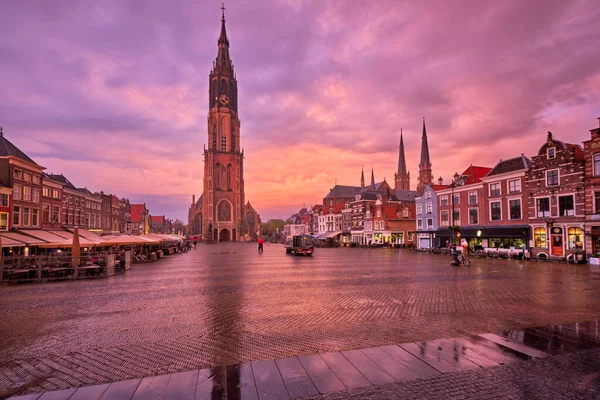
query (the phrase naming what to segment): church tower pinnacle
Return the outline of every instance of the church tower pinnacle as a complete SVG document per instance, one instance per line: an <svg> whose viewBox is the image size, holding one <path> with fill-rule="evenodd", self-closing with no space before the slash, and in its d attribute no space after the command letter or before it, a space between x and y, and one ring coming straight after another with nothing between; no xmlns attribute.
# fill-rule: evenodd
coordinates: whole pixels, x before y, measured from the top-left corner
<svg viewBox="0 0 600 400"><path fill-rule="evenodd" d="M364 190L365 184L364 171L364 167L361 167L361 189Z"/></svg>
<svg viewBox="0 0 600 400"><path fill-rule="evenodd" d="M252 234L242 222L246 219L246 207L244 189L243 164L244 153L240 145L240 124L237 101L237 81L229 51L229 42L225 27L224 4L221 8L221 29L218 41L218 51L209 76L208 146L204 152L204 183L202 213L202 231L205 241L237 241L244 234Z"/></svg>
<svg viewBox="0 0 600 400"><path fill-rule="evenodd" d="M410 190L410 174L407 170L406 165L405 154L403 140L403 134L401 128L401 133L399 151L398 170L395 174L395 190Z"/></svg>
<svg viewBox="0 0 600 400"><path fill-rule="evenodd" d="M424 188L428 184L433 184L432 166L430 160L428 146L426 128L425 123L425 119L423 116L423 126L422 139L421 156L419 166L419 174L417 188L418 192Z"/></svg>
<svg viewBox="0 0 600 400"><path fill-rule="evenodd" d="M376 189L375 185L374 170L372 167L371 182L370 186L373 190Z"/></svg>

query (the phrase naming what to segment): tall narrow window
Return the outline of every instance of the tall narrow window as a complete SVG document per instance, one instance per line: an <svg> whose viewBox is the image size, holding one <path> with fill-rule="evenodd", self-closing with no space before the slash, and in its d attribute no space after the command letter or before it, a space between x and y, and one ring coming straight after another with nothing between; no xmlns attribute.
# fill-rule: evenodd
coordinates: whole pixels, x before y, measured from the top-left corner
<svg viewBox="0 0 600 400"><path fill-rule="evenodd" d="M544 247L544 249L547 245L546 240L546 229L544 228L535 228L534 233L534 243L535 247Z"/></svg>
<svg viewBox="0 0 600 400"><path fill-rule="evenodd" d="M221 151L226 151L227 147L227 142L226 137L227 136L223 135L221 137Z"/></svg>
<svg viewBox="0 0 600 400"><path fill-rule="evenodd" d="M469 223L470 225L474 225L479 223L478 218L478 209L476 208L470 208L469 211Z"/></svg>
<svg viewBox="0 0 600 400"><path fill-rule="evenodd" d="M220 165L221 164L217 163L214 169L214 186L217 190L220 189L220 180L221 170Z"/></svg>
<svg viewBox="0 0 600 400"><path fill-rule="evenodd" d="M230 163L227 167L227 188L228 190L232 190L232 166Z"/></svg>
<svg viewBox="0 0 600 400"><path fill-rule="evenodd" d="M560 196L558 197L559 203L559 216L565 217L566 216L573 216L574 214L574 200L572 195L568 195L570 196Z"/></svg>
<svg viewBox="0 0 600 400"><path fill-rule="evenodd" d="M499 202L494 202L490 203L490 212L491 218L489 218L493 221L500 221L501 219L501 203Z"/></svg>
<svg viewBox="0 0 600 400"><path fill-rule="evenodd" d="M600 154L597 154L593 156L593 166L594 176L600 176Z"/></svg>
<svg viewBox="0 0 600 400"><path fill-rule="evenodd" d="M521 201L517 199L509 201L510 217L511 220L518 220L522 218L521 209Z"/></svg>
<svg viewBox="0 0 600 400"><path fill-rule="evenodd" d="M550 170L552 171L547 171L546 175L547 177L547 186L555 186L559 185L559 174L558 170Z"/></svg>

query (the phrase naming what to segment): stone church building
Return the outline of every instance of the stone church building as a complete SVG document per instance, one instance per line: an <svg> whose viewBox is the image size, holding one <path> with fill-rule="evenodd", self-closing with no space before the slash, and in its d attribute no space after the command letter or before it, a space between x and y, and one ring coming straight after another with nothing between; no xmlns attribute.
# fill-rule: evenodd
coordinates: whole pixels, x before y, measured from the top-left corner
<svg viewBox="0 0 600 400"><path fill-rule="evenodd" d="M219 242L224 241L244 241L256 239L260 226L260 216L245 199L243 169L244 152L240 144L240 121L238 111L237 79L229 53L229 42L226 34L224 10L223 8L221 31L218 41L218 53L209 76L208 148L204 147L204 166L203 193L196 202L195 195L189 211L189 224L191 235L201 235L203 240Z"/></svg>

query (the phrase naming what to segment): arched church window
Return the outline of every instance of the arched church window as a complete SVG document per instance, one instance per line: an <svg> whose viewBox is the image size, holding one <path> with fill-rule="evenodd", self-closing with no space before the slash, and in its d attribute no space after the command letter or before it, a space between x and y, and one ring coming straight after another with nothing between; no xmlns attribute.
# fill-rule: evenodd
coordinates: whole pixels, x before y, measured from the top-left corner
<svg viewBox="0 0 600 400"><path fill-rule="evenodd" d="M231 221L231 207L229 202L225 200L224 200L219 203L217 213L218 221Z"/></svg>
<svg viewBox="0 0 600 400"><path fill-rule="evenodd" d="M220 189L220 182L221 170L221 166L218 162L215 167L215 176L214 183L215 187L217 190Z"/></svg>
<svg viewBox="0 0 600 400"><path fill-rule="evenodd" d="M217 101L218 95L218 83L217 79L214 79L212 85L213 88L212 93L211 105L214 106Z"/></svg>
<svg viewBox="0 0 600 400"><path fill-rule="evenodd" d="M213 126L212 144L212 147L215 151L217 148L217 129L216 122Z"/></svg>
<svg viewBox="0 0 600 400"><path fill-rule="evenodd" d="M230 163L227 167L227 188L228 190L232 190L232 166Z"/></svg>

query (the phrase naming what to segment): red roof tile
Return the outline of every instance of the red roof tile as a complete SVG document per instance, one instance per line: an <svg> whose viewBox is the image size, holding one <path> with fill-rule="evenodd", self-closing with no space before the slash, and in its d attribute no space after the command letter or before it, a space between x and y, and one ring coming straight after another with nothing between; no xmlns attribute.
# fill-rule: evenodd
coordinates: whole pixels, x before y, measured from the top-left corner
<svg viewBox="0 0 600 400"><path fill-rule="evenodd" d="M467 185L481 182L481 178L485 177L485 176L493 169L489 167L485 167L473 166L472 165L464 171L462 175L468 176L467 180L464 183L464 185Z"/></svg>
<svg viewBox="0 0 600 400"><path fill-rule="evenodd" d="M144 208L144 204L131 204L130 207L131 218L131 222L141 222L142 215Z"/></svg>
<svg viewBox="0 0 600 400"><path fill-rule="evenodd" d="M434 191L446 189L450 186L446 185L432 185L432 187Z"/></svg>
<svg viewBox="0 0 600 400"><path fill-rule="evenodd" d="M164 216L151 216L152 221L157 223L162 224L164 223Z"/></svg>

